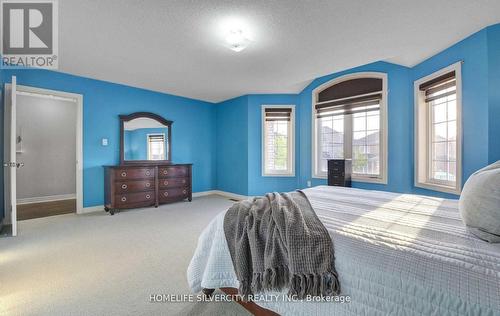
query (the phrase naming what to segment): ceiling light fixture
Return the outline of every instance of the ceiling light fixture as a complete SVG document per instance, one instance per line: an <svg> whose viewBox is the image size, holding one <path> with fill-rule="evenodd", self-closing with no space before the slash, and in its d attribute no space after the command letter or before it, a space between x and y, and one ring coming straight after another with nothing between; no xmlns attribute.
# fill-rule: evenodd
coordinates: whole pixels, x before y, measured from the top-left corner
<svg viewBox="0 0 500 316"><path fill-rule="evenodd" d="M227 47L236 52L240 52L248 46L250 42L250 40L241 29L231 29L226 36L225 40L228 45L229 46Z"/></svg>

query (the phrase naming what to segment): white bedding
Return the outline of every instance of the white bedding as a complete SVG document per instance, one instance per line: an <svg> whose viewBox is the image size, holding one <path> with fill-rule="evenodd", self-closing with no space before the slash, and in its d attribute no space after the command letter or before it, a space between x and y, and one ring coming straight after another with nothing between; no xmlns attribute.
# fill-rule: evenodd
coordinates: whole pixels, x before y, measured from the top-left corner
<svg viewBox="0 0 500 316"><path fill-rule="evenodd" d="M258 301L259 305L283 315L457 315L500 315L500 244L490 244L480 240L468 233L460 218L456 201L422 196L336 187L320 186L304 190L318 216L328 230L332 238L336 257L335 263L340 279L342 294L350 296L351 303ZM187 271L190 288L194 292L198 292L203 288L238 287L238 282L235 275L223 230L224 211L209 224L200 237L196 250Z"/></svg>

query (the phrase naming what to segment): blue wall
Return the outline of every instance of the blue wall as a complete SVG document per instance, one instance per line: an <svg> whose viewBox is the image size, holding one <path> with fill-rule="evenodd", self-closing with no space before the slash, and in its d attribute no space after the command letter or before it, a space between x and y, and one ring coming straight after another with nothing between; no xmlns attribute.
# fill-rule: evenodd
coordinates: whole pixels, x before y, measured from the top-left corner
<svg viewBox="0 0 500 316"><path fill-rule="evenodd" d="M312 92L315 88L328 81L341 76L358 72L379 72L388 74L388 181L387 185L354 182L353 187L401 192L410 192L413 183L411 144L413 116L412 93L409 86L409 68L385 62L377 62L319 78L315 80L304 89L300 94L300 175L298 187L306 187L306 181L311 180L313 185L327 184L325 179L312 179L312 96Z"/></svg>
<svg viewBox="0 0 500 316"><path fill-rule="evenodd" d="M103 172L102 165L118 163L119 146L118 115L139 111L151 111L173 121L172 146L173 162L193 162L193 188L195 192L217 189L244 195L256 195L271 191L285 191L306 187L307 181L312 180L313 185L324 184L326 180L312 179L311 164L311 113L312 90L327 81L340 76L356 72L380 72L388 74L388 122L389 126L388 143L388 185L354 182L355 187L410 193L418 193L448 197L457 196L415 188L413 182L414 151L413 142L413 82L418 79L458 61L465 61L462 68L463 94L463 181L476 170L500 158L500 52L500 25L494 25L476 33L434 56L411 68L384 62L373 63L315 79L300 94L280 94L246 95L216 104L45 70L1 70L0 82L9 82L12 75L17 75L19 84L83 94L84 98L84 206L102 205L103 201ZM295 177L262 177L261 163L262 155L261 141L262 135L261 108L262 104L269 105L295 104L296 108L296 164ZM109 138L109 147L100 146L102 137ZM3 189L0 196L3 200Z"/></svg>
<svg viewBox="0 0 500 316"><path fill-rule="evenodd" d="M0 159L4 162L4 130L3 126L4 118L4 85L3 74L4 70L0 68L0 145ZM0 230L5 216L4 201L4 180L3 182L4 176L4 170L3 166L0 170L0 226Z"/></svg>
<svg viewBox="0 0 500 316"><path fill-rule="evenodd" d="M500 159L500 24L498 24L487 28L488 40L488 45L489 91L489 140L488 147L489 145L489 154L488 159L490 164Z"/></svg>
<svg viewBox="0 0 500 316"><path fill-rule="evenodd" d="M215 189L215 141L216 115L214 105L211 103L170 95L132 87L50 71L44 70L5 70L3 74L3 81L10 82L12 74L17 76L18 84L36 87L83 94L83 124L84 128L83 143L83 155L84 207L103 205L103 165L117 164L119 160L119 122L118 115L141 111L153 112L173 121L172 132L172 161L179 163L193 163L193 191L197 192ZM109 146L101 146L101 138L109 138Z"/></svg>
<svg viewBox="0 0 500 316"><path fill-rule="evenodd" d="M247 119L248 99L247 95L236 98L219 103L216 107L216 139L217 145L216 149L217 165L216 188L220 190L244 195L248 195L248 145L248 121Z"/></svg>
<svg viewBox="0 0 500 316"><path fill-rule="evenodd" d="M300 129L300 122L297 118L299 117L299 108L297 95L291 94L264 94L260 95L249 95L248 98L248 195L261 195L269 192L276 191L280 192L291 191L297 188L297 177L262 177L262 115L261 113L262 105L295 105L296 115L295 134L297 139ZM297 175L298 166L300 165L300 160L298 141L296 140L295 160L296 169L295 174Z"/></svg>
<svg viewBox="0 0 500 316"><path fill-rule="evenodd" d="M164 134L165 136L165 151L168 147L168 141L166 137L168 137L168 128L139 128L141 129L129 130L124 131L124 160L148 160L148 134ZM168 155L167 151L165 154Z"/></svg>
<svg viewBox="0 0 500 316"><path fill-rule="evenodd" d="M377 62L315 79L300 94L248 95L218 104L217 116L218 122L230 117L230 106L237 103L240 112L231 114L238 119L238 128L230 129L230 134L237 141L220 143L219 139L228 137L226 128L217 129L218 145L225 147L218 151L217 183L220 190L249 195L256 195L271 191L285 191L305 187L310 179L313 185L326 184L326 179L312 179L311 129L312 91L323 83L340 76L357 72L380 72L388 74L388 185L354 182L353 187L409 193L417 193L452 198L458 196L414 187L414 101L413 82L418 79L459 61L465 61L462 67L463 121L463 181L465 182L471 173L500 158L500 88L500 25L495 25L476 33L432 57L411 68L384 62ZM264 104L296 104L296 177L261 177L261 120L260 107ZM247 172L238 171L238 180L230 176L235 170L230 167L226 169L226 164L231 158L220 156L231 155L238 152L237 168ZM246 105L248 117L242 117ZM244 143L244 136L248 137L248 142Z"/></svg>
<svg viewBox="0 0 500 316"><path fill-rule="evenodd" d="M290 191L297 188L297 177L262 177L262 138L261 105L297 105L297 95L291 94L265 94L263 95L246 95L217 104L217 189L243 195L259 195L273 191ZM298 165L299 149L297 145L296 150L296 165ZM299 131L299 125L296 123L296 135Z"/></svg>
<svg viewBox="0 0 500 316"><path fill-rule="evenodd" d="M463 61L462 68L462 104L463 142L462 155L463 183L472 173L488 164L488 62L486 30L482 30L436 55L419 64L412 69L412 81L419 79L454 63ZM431 194L426 190L416 189L418 193Z"/></svg>

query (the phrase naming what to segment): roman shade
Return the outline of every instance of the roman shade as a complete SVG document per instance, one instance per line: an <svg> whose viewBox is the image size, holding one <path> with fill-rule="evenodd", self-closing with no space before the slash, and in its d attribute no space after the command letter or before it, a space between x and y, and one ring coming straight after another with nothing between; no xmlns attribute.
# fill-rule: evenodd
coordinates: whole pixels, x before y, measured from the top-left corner
<svg viewBox="0 0 500 316"><path fill-rule="evenodd" d="M315 105L316 118L351 114L363 112L375 111L380 109L380 104L382 97L382 79L378 78L358 78L341 82L329 87L318 93L317 101Z"/></svg>
<svg viewBox="0 0 500 316"><path fill-rule="evenodd" d="M332 86L326 88L320 92L318 94L317 102L320 103L337 99L341 99L348 98L354 96L370 94L382 91L383 87L382 79L378 78L373 78L367 77L365 78L359 78L343 81Z"/></svg>
<svg viewBox="0 0 500 316"><path fill-rule="evenodd" d="M292 108L265 108L265 120L268 121L290 121L291 114L292 110Z"/></svg>
<svg viewBox="0 0 500 316"><path fill-rule="evenodd" d="M456 94L456 76L455 71L453 71L437 77L420 85L419 90L425 92L425 102L427 103L442 98L452 95Z"/></svg>

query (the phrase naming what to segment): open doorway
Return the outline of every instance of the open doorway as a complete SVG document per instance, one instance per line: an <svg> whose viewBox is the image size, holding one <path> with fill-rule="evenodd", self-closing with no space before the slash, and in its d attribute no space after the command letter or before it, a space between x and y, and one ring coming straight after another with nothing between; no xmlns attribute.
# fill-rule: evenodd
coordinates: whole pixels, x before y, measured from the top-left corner
<svg viewBox="0 0 500 316"><path fill-rule="evenodd" d="M10 205L11 215L5 217L13 225L13 234L15 236L14 221L71 213L79 213L83 207L82 176L82 105L83 99L82 95L11 84L6 86L6 108L9 112L5 123L6 135L5 154L6 158L12 157L7 165L12 167L9 178L15 181L6 181L6 198L6 210ZM7 93L14 97L9 98Z"/></svg>
<svg viewBox="0 0 500 316"><path fill-rule="evenodd" d="M16 161L22 164L22 167L17 169L17 219L22 220L76 212L76 131L77 111L76 100L37 93L31 93L19 91L17 98L16 147Z"/></svg>

